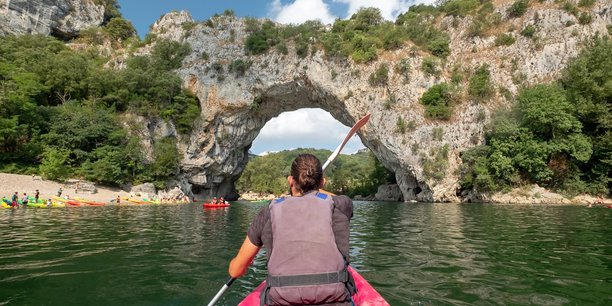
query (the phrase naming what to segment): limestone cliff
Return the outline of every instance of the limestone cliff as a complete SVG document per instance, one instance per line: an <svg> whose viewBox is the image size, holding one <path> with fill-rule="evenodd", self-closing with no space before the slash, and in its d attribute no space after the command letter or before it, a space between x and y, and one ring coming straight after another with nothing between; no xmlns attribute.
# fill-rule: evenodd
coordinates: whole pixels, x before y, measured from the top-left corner
<svg viewBox="0 0 612 306"><path fill-rule="evenodd" d="M357 64L351 61L329 61L321 50L304 58L297 57L294 46L288 45L289 51L286 56L275 50L256 56L245 55L245 21L231 16L217 16L207 23L194 23L188 12L173 12L164 16L154 24L152 33L159 37L190 43L193 50L177 71L187 88L194 92L201 102L201 116L188 140L183 139L180 150L183 154L181 165L183 179L192 184L194 193L235 196L234 183L246 166L249 147L267 121L283 112L306 108L321 108L331 113L334 118L349 127L364 114L372 113L371 120L359 133L361 140L395 175L404 200L435 201L458 201L458 168L461 162L460 152L482 142L484 126L493 110L513 104L511 94L516 94L519 86L555 80L570 59L581 50L583 41L598 32L607 35L607 25L611 24L612 10L608 1L603 0L588 8L593 21L583 25L577 22L577 18L558 6L532 5L521 18L509 18L506 13L511 1L496 1L495 11L503 17L503 28L515 32L516 42L508 46L494 44L495 35L469 37L466 33L472 21L470 16L462 18L447 16L440 20L439 27L451 36L450 54L442 65L442 73L437 77L428 75L419 68L424 59L431 56L408 42L399 50L380 53L377 61L366 64ZM489 65L492 81L498 90L486 103L473 101L467 97L454 108L450 121L427 120L419 100L426 90L435 84L450 81L452 67L458 67L463 71L471 71L485 63ZM408 80L390 68L388 87L372 87L367 79L382 62L393 68L402 59L407 59L413 69ZM431 176L424 171L424 166L445 148L449 151L443 175ZM242 75L228 72L229 65L238 59L251 62L250 68ZM517 33L528 25L535 25L540 39L536 42ZM396 132L399 118L411 126L404 133ZM392 96L394 104L386 103Z"/></svg>
<svg viewBox="0 0 612 306"><path fill-rule="evenodd" d="M90 0L61 0L57 1L39 0L0 0L0 35L41 34L46 35L50 34L65 39L73 38L82 30L89 27L102 25L105 11L104 5L100 1Z"/></svg>

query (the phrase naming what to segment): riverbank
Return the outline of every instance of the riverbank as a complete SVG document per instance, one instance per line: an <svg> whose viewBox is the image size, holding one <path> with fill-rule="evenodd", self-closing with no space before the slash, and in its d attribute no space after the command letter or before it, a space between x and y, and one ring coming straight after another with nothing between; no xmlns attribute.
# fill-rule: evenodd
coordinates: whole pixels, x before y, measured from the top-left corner
<svg viewBox="0 0 612 306"><path fill-rule="evenodd" d="M0 196L5 196L9 198L17 191L21 199L24 193L33 197L37 188L40 193L40 198L50 198L57 194L60 187L63 189L62 196L67 195L72 198L75 197L80 197L91 200L103 202L108 202L119 195L125 197L130 194L118 188L114 188L95 186L97 192L93 193L87 192L81 188L81 191L76 189L76 183L68 184L45 180L38 176L12 174L4 173L0 173Z"/></svg>
<svg viewBox="0 0 612 306"><path fill-rule="evenodd" d="M567 205L571 204L580 205L603 205L607 206L612 204L612 199L584 194L569 198L561 194L550 191L537 185L530 185L522 187L515 188L507 192L500 192L489 195L482 195L473 198L469 198L464 202L484 202L504 204L526 204Z"/></svg>
<svg viewBox="0 0 612 306"><path fill-rule="evenodd" d="M55 195L60 187L63 189L62 195L67 195L71 197L80 197L95 201L108 202L113 199L118 195L122 197L130 197L130 193L116 188L95 185L96 192L92 193L86 192L81 185L81 190L77 190L75 180L71 183L62 183L53 181L45 180L38 176L12 174L4 173L0 173L0 196L10 197L14 192L18 192L21 199L24 192L33 196L37 188L40 193L40 198L49 198ZM598 203L598 198L590 195L581 195L571 198L567 198L560 194L549 191L536 185L527 187L515 188L509 192L465 198L463 202L482 202L504 204L560 204L565 205L569 204L584 205L612 205L612 199L608 198L602 198L600 203ZM241 195L241 200L270 200L275 198L274 195L251 194L246 194ZM375 199L358 199L361 200L368 200L379 201Z"/></svg>

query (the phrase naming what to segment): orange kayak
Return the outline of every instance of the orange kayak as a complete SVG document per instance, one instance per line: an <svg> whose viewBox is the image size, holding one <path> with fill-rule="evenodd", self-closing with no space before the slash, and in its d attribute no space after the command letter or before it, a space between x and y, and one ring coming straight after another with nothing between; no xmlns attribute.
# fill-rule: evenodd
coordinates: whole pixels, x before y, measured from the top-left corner
<svg viewBox="0 0 612 306"><path fill-rule="evenodd" d="M93 201L85 199L80 198L76 198L76 200L82 203L84 203L90 206L102 206L106 205L106 203L102 202Z"/></svg>
<svg viewBox="0 0 612 306"><path fill-rule="evenodd" d="M70 206L86 206L86 204L79 201L73 200L66 200L65 203L66 204Z"/></svg>

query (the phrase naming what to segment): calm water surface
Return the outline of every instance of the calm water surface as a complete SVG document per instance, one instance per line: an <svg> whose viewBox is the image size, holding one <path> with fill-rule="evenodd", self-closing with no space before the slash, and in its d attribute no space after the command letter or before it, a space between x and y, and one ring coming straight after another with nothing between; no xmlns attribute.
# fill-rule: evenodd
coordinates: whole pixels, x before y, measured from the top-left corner
<svg viewBox="0 0 612 306"><path fill-rule="evenodd" d="M612 305L612 209L559 206L523 206L468 204L424 204L356 202L351 235L351 253L353 265L392 305ZM230 209L205 209L196 204L167 206L91 207L77 208L0 210L0 305L205 305L228 279L227 266L241 244L250 221L263 205L237 202ZM235 282L218 305L235 305L265 277L265 257L261 252L247 276Z"/></svg>

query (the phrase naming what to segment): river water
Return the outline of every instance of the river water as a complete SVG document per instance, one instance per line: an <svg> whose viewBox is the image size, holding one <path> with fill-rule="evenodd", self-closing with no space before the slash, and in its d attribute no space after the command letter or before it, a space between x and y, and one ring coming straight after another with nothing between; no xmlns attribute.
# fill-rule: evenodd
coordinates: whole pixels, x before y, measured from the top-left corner
<svg viewBox="0 0 612 306"><path fill-rule="evenodd" d="M456 204L426 204L355 202L355 213L351 226L351 257L353 266L393 305L612 305L612 209L571 206ZM237 202L230 209L204 209L199 204L77 208L0 210L0 305L205 305L228 279L227 266L244 239L248 224L263 205ZM265 277L265 256L260 253L246 276L236 281L217 305L235 305Z"/></svg>

